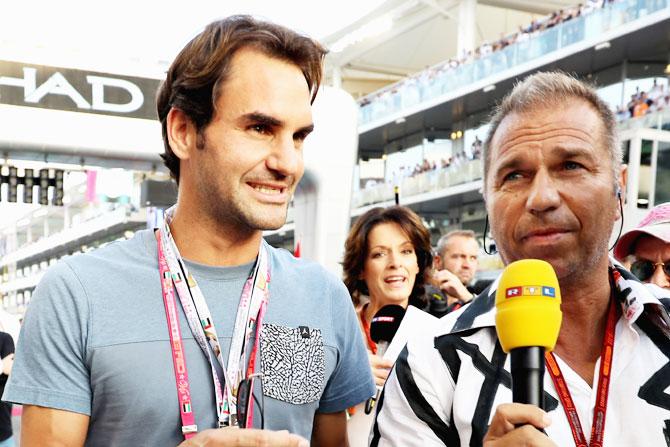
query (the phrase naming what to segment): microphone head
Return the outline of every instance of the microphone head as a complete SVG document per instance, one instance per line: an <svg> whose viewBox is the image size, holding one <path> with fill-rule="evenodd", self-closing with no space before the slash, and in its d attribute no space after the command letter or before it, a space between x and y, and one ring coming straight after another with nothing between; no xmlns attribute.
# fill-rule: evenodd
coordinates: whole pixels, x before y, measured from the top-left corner
<svg viewBox="0 0 670 447"><path fill-rule="evenodd" d="M552 266L545 261L534 259L518 260L510 264L504 269L496 293L496 328L498 336L504 351L509 353L513 349L523 347L539 346L544 347L547 352L554 349L558 336L562 319L560 290L557 278Z"/></svg>
<svg viewBox="0 0 670 447"><path fill-rule="evenodd" d="M371 320L370 327L370 337L375 343L379 343L383 341L390 342L395 335L400 325L405 314L405 308L399 305L386 305L379 309L375 314Z"/></svg>

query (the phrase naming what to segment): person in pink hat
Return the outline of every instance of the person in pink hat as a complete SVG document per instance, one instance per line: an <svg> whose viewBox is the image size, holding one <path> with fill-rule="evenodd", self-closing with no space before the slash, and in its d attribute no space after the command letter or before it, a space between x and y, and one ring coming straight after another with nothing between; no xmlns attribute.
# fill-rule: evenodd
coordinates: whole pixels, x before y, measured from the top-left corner
<svg viewBox="0 0 670 447"><path fill-rule="evenodd" d="M644 217L637 227L624 233L614 248L614 255L618 260L622 261L632 254L632 262L629 270L641 281L654 284L660 287L670 290L670 201L656 206Z"/></svg>

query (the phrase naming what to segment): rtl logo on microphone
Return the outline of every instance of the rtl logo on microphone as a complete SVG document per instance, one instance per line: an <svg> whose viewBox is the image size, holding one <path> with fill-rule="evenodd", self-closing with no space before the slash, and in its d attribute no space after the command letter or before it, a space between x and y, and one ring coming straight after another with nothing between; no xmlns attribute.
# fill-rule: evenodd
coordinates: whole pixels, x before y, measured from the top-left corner
<svg viewBox="0 0 670 447"><path fill-rule="evenodd" d="M506 299L513 298L523 296L543 296L552 298L556 298L556 291L554 287L546 286L541 286L525 286L511 287L506 289L505 296Z"/></svg>

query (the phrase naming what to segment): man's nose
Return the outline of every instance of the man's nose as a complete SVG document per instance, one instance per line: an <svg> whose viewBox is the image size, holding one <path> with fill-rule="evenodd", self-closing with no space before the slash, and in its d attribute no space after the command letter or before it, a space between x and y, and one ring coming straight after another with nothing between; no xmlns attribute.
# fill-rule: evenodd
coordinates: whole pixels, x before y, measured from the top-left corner
<svg viewBox="0 0 670 447"><path fill-rule="evenodd" d="M542 213L557 208L560 204L560 193L554 180L545 169L540 169L535 175L531 184L526 204L526 208L533 213Z"/></svg>
<svg viewBox="0 0 670 447"><path fill-rule="evenodd" d="M266 162L268 169L278 172L283 176L296 176L301 174L303 163L302 151L296 143L291 135L283 135L276 139L271 153Z"/></svg>
<svg viewBox="0 0 670 447"><path fill-rule="evenodd" d="M663 288L670 289L670 279L663 269L663 265L659 263L655 267L653 274L649 280L649 282Z"/></svg>

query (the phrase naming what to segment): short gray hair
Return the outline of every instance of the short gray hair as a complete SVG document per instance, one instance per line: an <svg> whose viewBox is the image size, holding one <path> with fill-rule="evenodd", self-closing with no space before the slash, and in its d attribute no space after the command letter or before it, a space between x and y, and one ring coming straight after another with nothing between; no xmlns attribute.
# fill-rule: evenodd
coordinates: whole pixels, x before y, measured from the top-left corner
<svg viewBox="0 0 670 447"><path fill-rule="evenodd" d="M436 250L438 256L443 257L447 245L450 239L454 237L459 237L472 238L479 246L479 242L477 241L475 232L471 230L453 230L440 237L438 241Z"/></svg>
<svg viewBox="0 0 670 447"><path fill-rule="evenodd" d="M603 131L602 139L605 143L610 154L614 178L618 180L623 157L621 144L619 138L615 116L608 104L598 96L595 87L560 71L552 72L539 72L529 76L515 85L511 92L506 95L499 106L497 106L490 120L490 126L484 146L484 173L483 183L485 196L487 176L490 167L491 153L491 144L494 136L504 118L513 113L523 114L538 108L546 108L573 99L582 100L591 105L601 120Z"/></svg>

